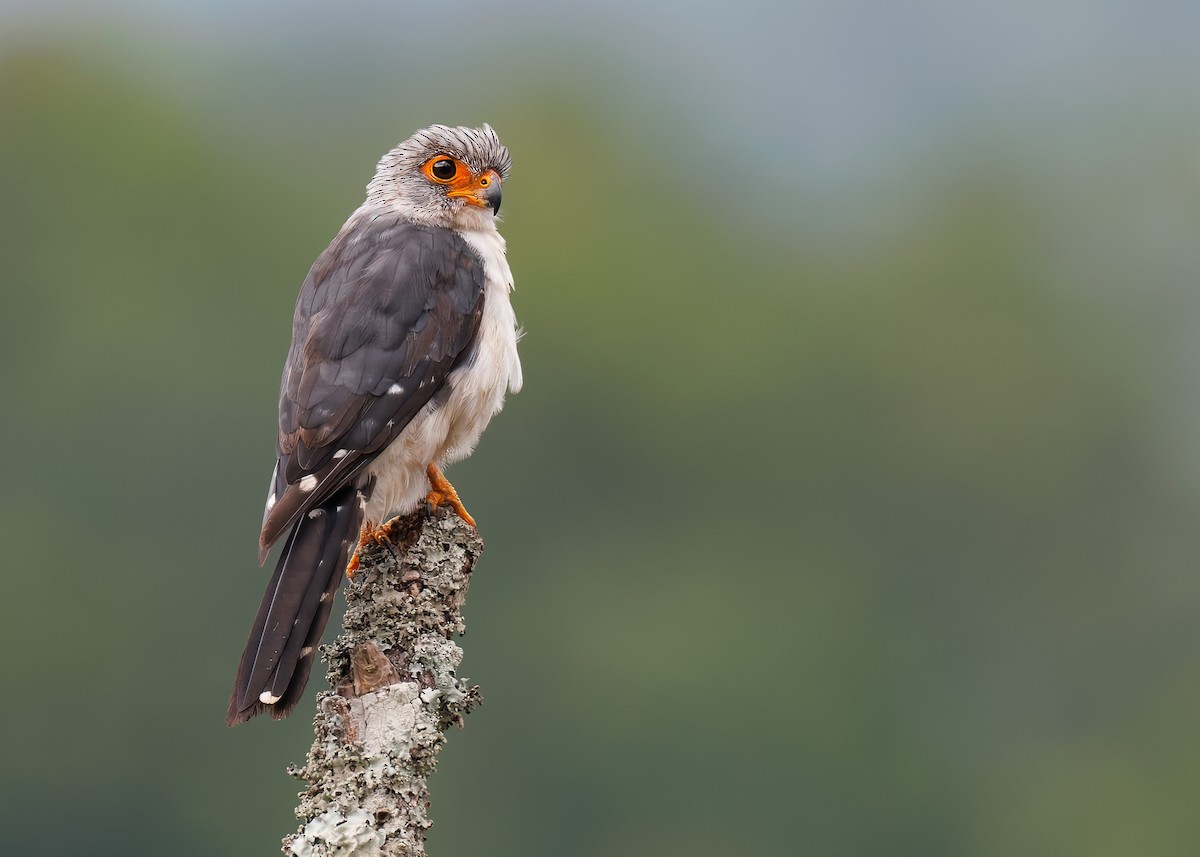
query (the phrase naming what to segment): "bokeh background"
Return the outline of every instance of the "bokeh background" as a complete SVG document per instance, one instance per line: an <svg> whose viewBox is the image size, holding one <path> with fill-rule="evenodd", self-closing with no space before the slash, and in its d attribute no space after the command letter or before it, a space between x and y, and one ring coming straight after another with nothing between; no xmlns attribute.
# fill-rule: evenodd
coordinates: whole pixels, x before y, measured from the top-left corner
<svg viewBox="0 0 1200 857"><path fill-rule="evenodd" d="M504 204L527 381L470 460L450 472L488 541L468 603L465 674L482 685L486 703L446 745L435 786L430 853L508 855L1191 855L1200 851L1200 375L1200 50L1200 6L1190 2L670 2L442 4L119 0L106 4L10 0L0 10L0 373L2 393L2 851L7 854L240 855L276 853L300 785L283 773L309 747L311 698L291 720L226 729L221 721L233 669L267 576L253 560L273 446L275 399L294 295L311 262L355 206L381 152L426 123L493 123L515 154Z"/></svg>

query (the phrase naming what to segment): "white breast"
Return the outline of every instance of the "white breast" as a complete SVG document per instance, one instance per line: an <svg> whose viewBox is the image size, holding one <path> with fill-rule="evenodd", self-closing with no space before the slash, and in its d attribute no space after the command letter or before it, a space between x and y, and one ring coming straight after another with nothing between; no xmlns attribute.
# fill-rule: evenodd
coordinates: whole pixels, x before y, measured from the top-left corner
<svg viewBox="0 0 1200 857"><path fill-rule="evenodd" d="M459 366L446 378L451 395L439 405L432 401L419 413L397 439L379 455L366 472L377 481L367 508L366 519L377 522L412 511L429 490L424 468L432 461L444 466L469 456L490 420L502 408L506 391L519 392L523 379L517 348L519 332L511 303L512 277L505 255L505 241L490 222L483 229L459 232L484 262L485 282L483 311L476 339L476 352L469 365Z"/></svg>

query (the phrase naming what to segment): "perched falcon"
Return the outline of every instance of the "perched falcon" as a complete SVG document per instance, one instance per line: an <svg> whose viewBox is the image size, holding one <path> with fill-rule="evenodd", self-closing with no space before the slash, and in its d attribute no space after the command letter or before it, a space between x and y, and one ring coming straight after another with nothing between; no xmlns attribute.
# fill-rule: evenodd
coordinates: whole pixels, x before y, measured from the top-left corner
<svg viewBox="0 0 1200 857"><path fill-rule="evenodd" d="M281 385L277 453L260 538L260 564L275 541L288 534L242 656L226 715L230 726L267 711L277 719L286 716L300 699L350 553L392 514L407 514L424 502L450 505L469 523L474 524L439 468L469 455L508 391L518 392L523 380L516 347L519 334L509 297L513 284L496 218L512 158L491 127L473 128L434 125L415 134L382 157L363 202L316 261L299 292Z"/></svg>

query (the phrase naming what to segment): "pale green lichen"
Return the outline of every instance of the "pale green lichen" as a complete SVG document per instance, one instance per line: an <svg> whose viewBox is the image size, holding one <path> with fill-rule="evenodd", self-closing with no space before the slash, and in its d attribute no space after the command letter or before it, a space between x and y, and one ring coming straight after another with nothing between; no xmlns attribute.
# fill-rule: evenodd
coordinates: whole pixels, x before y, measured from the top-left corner
<svg viewBox="0 0 1200 857"><path fill-rule="evenodd" d="M296 857L315 857L319 854L337 854L343 857L371 857L378 854L384 843L384 833L371 827L371 819L365 811L357 810L344 817L333 811L328 811L309 821L298 835L292 837L288 849ZM318 843L326 846L318 852Z"/></svg>
<svg viewBox="0 0 1200 857"><path fill-rule="evenodd" d="M340 638L323 650L333 691L320 694L314 728L317 735L304 767L290 771L309 783L296 812L303 826L284 842L284 852L295 857L361 857L365 855L416 857L424 854L424 835L429 826L427 776L433 769L446 730L479 702L479 692L455 675L463 653L450 637L465 630L460 610L465 600L471 570L483 547L477 533L452 513L440 511L428 519L414 518L401 524L396 551L381 547L362 552L357 579L347 586L347 609ZM369 640L388 656L402 680L357 698L352 694L350 653Z"/></svg>

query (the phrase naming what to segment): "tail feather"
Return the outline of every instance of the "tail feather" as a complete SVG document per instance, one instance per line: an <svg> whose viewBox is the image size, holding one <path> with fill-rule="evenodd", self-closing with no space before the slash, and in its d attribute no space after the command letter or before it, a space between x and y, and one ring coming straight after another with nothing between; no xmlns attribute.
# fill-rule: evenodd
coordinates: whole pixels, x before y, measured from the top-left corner
<svg viewBox="0 0 1200 857"><path fill-rule="evenodd" d="M314 650L322 635L348 558L350 546L362 521L362 505L353 486L347 486L298 520L287 540L259 610L240 662L227 712L227 724L241 723L260 713L270 713L276 720L286 716L300 699L314 662Z"/></svg>

